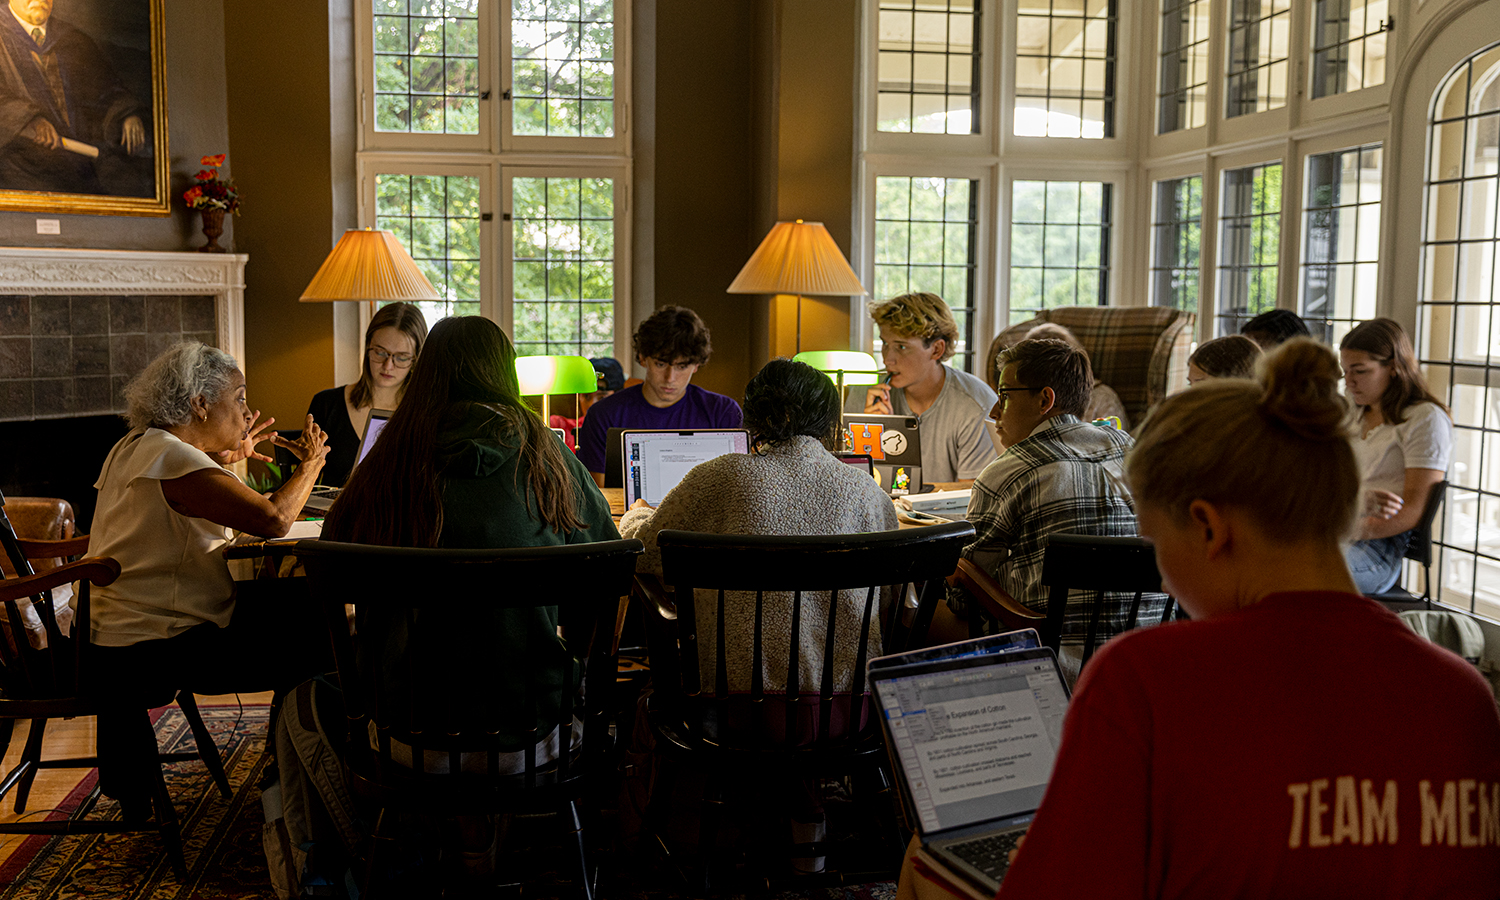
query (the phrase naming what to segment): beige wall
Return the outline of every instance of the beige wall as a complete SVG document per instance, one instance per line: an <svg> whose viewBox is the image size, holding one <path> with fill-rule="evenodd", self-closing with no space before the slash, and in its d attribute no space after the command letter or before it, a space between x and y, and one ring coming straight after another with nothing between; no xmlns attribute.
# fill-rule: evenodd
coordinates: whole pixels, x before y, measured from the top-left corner
<svg viewBox="0 0 1500 900"><path fill-rule="evenodd" d="M333 220L329 24L326 17L307 15L307 4L291 0L227 0L224 4L229 133L245 202L235 235L235 249L251 256L246 275L246 371L250 404L289 428L300 428L312 393L333 385L332 304L298 304L298 297L332 247L330 224Z"/></svg>
<svg viewBox="0 0 1500 900"><path fill-rule="evenodd" d="M696 308L714 331L715 357L695 378L702 386L739 398L748 379L771 355L791 355L795 339L795 299L728 295L724 291L776 220L797 218L823 222L847 256L852 227L857 0L721 0L710 5L692 0L658 0L655 39L655 256L654 305L680 304ZM848 347L849 301L839 298L809 298L803 301L802 347L810 350Z"/></svg>

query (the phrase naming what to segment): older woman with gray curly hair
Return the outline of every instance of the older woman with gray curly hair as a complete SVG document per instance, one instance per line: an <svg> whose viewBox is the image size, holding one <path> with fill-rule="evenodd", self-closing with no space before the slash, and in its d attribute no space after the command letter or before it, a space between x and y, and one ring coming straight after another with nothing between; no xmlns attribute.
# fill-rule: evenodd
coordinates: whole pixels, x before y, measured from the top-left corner
<svg viewBox="0 0 1500 900"><path fill-rule="evenodd" d="M231 355L196 342L178 343L151 362L125 389L131 431L111 449L95 486L99 493L88 553L117 559L122 573L111 585L94 589L89 628L101 705L97 728L102 791L118 799L129 815L145 806L155 760L140 755L141 742L126 737L150 706L167 703L179 688L207 693L276 689L307 673L307 662L322 658L314 615L277 616L273 601L236 604L237 590L221 551L237 531L264 537L284 536L307 499L327 455L324 434L309 415L302 437L294 442L266 429L275 422L247 409L245 377ZM245 458L271 459L254 448L267 439L290 451L301 463L281 489L265 497L248 487L226 467Z"/></svg>

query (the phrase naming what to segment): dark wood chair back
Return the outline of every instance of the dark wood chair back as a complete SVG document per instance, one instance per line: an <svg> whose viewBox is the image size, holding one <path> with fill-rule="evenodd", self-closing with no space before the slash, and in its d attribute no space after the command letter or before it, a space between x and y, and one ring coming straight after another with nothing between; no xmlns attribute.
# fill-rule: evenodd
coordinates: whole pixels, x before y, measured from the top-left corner
<svg viewBox="0 0 1500 900"><path fill-rule="evenodd" d="M653 685L663 701L712 713L718 726L716 740L769 750L794 750L809 743L818 750L859 742L876 724L868 713L864 672L870 635L878 628L885 653L901 652L925 636L936 602L944 596L946 576L953 571L963 546L973 540L974 528L967 522L871 534L819 536L758 536L709 534L664 530L657 537L662 556L663 579L675 598L677 655L658 640L652 655ZM777 593L791 593L789 659L768 661L786 672L784 692L777 698L785 706L781 727L764 728L769 692L764 681L767 596L780 603ZM852 596L860 610L857 654L852 672L835 671L835 640L841 603L823 600L823 616L811 614L808 594ZM712 684L703 684L695 590L711 591L717 601ZM754 593L753 631L750 635L726 634L727 592ZM732 698L726 641L750 642L749 691ZM803 635L811 635L823 643L822 664L816 683L802 682L799 649ZM753 725L743 738L731 738L725 731L746 710ZM916 590L918 608L909 619L903 615L908 588ZM854 687L839 694L835 687L841 683ZM888 606L879 609L883 587ZM844 727L833 727L836 715Z"/></svg>
<svg viewBox="0 0 1500 900"><path fill-rule="evenodd" d="M1045 620L1038 632L1044 645L1059 651L1071 591L1088 590L1087 624L1082 661L1087 664L1097 647L1103 618L1107 611L1109 594L1132 594L1121 632L1138 626L1147 595L1161 593L1162 583L1151 542L1139 537L1108 537L1088 535L1054 534L1047 539L1041 583L1050 589ZM1176 605L1168 596L1157 621L1164 623L1174 616Z"/></svg>
<svg viewBox="0 0 1500 900"><path fill-rule="evenodd" d="M1394 610L1401 611L1416 608L1414 604L1421 603L1425 609L1431 609L1432 599L1431 566L1434 558L1434 530L1436 521L1450 484L1446 479L1432 485L1417 523L1413 526L1403 557L1420 565L1423 571L1423 593L1418 596L1405 589L1400 579L1388 591L1368 595L1386 604Z"/></svg>
<svg viewBox="0 0 1500 900"><path fill-rule="evenodd" d="M621 598L628 595L641 542L629 540L539 548L466 550L398 548L304 540L295 546L328 623L348 718L347 757L354 774L387 800L446 813L495 807L495 793L573 784L608 747L608 713L615 675L613 631ZM519 657L497 656L499 610L563 626L566 647L545 640L526 642ZM553 764L537 758L536 746L555 726L562 751ZM523 753L525 770L516 779L501 768L506 753ZM427 774L421 762L437 753L448 773L469 773L472 777ZM356 604L356 635L350 633L345 603ZM567 752L578 733L575 718L582 722L582 743L578 754ZM495 679L475 679L475 672L497 672ZM550 636L550 624L532 632Z"/></svg>
<svg viewBox="0 0 1500 900"><path fill-rule="evenodd" d="M1430 569L1433 558L1433 533L1435 520L1444 500L1449 484L1448 480L1442 480L1433 485L1429 492L1420 517L1413 529L1404 554L1404 558L1416 562L1424 568L1424 572Z"/></svg>

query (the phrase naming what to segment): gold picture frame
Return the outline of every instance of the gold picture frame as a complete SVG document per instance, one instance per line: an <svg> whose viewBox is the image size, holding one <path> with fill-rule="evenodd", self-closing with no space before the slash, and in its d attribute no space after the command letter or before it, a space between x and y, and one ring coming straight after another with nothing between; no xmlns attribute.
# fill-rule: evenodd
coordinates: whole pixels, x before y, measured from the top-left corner
<svg viewBox="0 0 1500 900"><path fill-rule="evenodd" d="M171 210L167 104L164 53L164 0L22 0L16 5L0 0L0 179L0 210L65 214L168 216Z"/></svg>

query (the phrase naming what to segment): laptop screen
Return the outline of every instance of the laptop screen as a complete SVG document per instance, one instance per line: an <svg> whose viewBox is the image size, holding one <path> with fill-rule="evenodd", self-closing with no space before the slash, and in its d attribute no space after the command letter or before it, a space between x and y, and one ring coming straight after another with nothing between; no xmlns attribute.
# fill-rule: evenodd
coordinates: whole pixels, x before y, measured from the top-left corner
<svg viewBox="0 0 1500 900"><path fill-rule="evenodd" d="M638 498L643 498L652 507L658 506L669 491L679 483L688 471L700 463L730 453L749 453L749 436L746 430L720 430L672 431L625 431L622 435L624 487L624 503L627 508Z"/></svg>
<svg viewBox="0 0 1500 900"><path fill-rule="evenodd" d="M1031 812L1039 806L1053 767L1069 696L1054 658L1048 651L1023 651L995 658L983 657L914 666L908 675L902 667L885 672L874 682L904 783L924 835Z"/></svg>
<svg viewBox="0 0 1500 900"><path fill-rule="evenodd" d="M372 409L359 447L355 464L357 466L366 456L375 443L378 436L389 420L393 411L380 409Z"/></svg>

